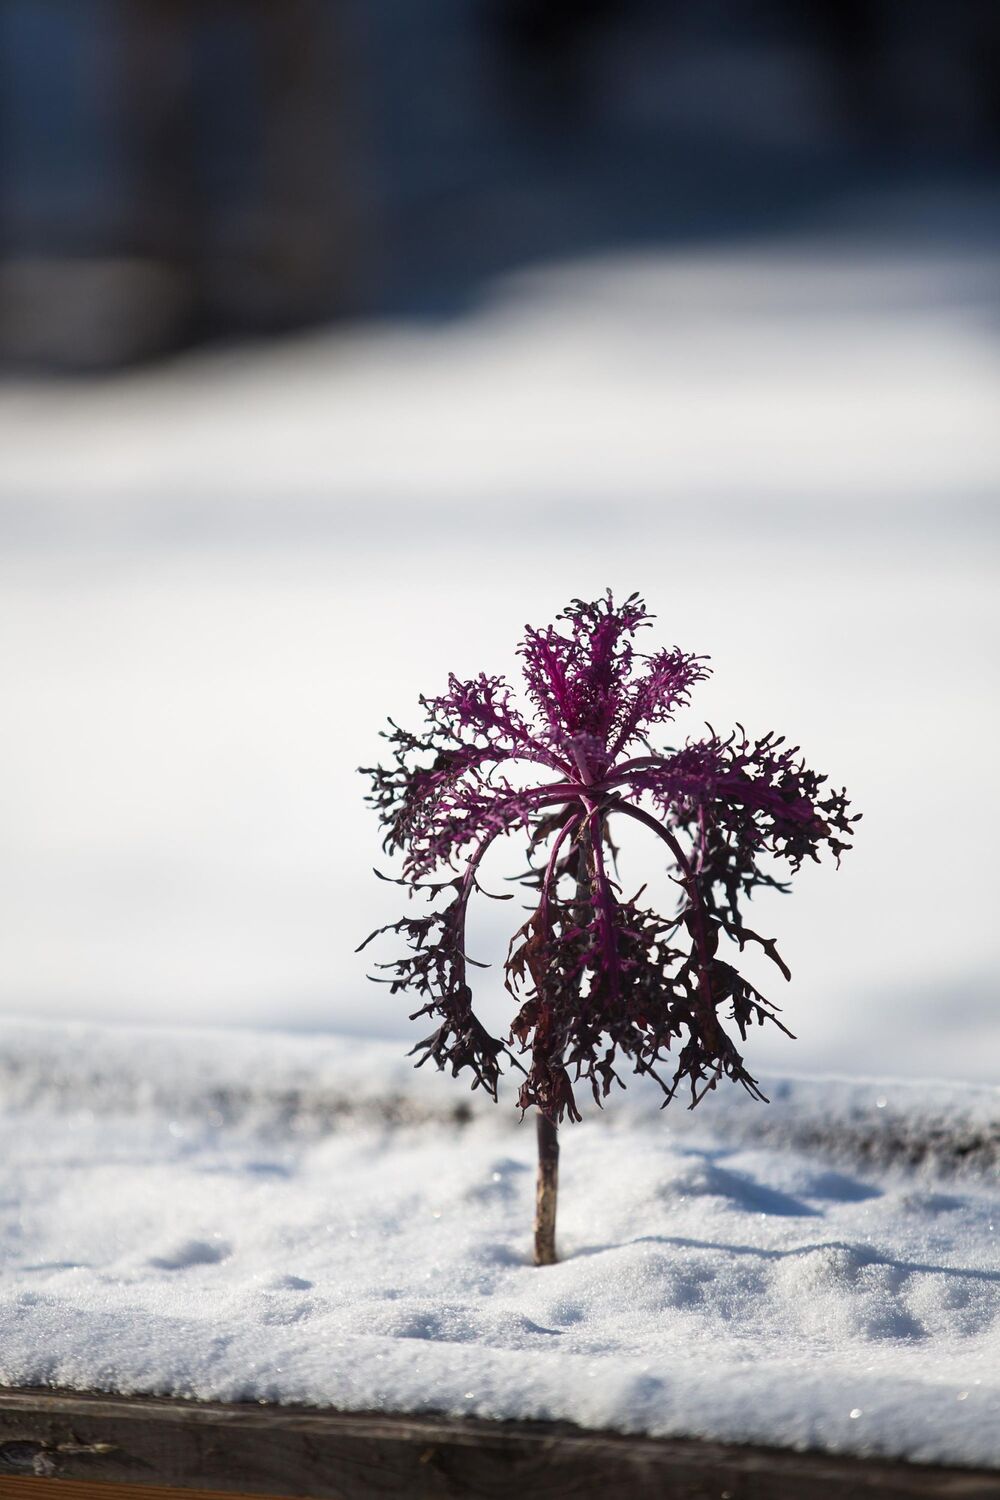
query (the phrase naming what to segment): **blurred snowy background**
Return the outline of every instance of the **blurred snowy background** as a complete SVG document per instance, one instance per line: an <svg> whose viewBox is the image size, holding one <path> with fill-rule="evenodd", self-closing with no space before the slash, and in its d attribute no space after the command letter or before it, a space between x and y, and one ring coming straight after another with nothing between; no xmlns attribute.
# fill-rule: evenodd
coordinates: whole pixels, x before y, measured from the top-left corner
<svg viewBox="0 0 1000 1500"><path fill-rule="evenodd" d="M715 671L677 732L733 723L786 733L852 794L865 819L845 865L804 871L794 898L765 903L755 926L778 935L795 979L778 1000L800 1041L754 1037L751 1067L995 1079L1000 1056L997 986L997 493L1000 482L1000 200L993 7L774 6L761 31L737 5L588 6L448 5L288 5L284 87L252 91L268 6L203 7L216 29L195 36L187 6L8 2L0 22L0 70L39 85L6 90L0 181L8 228L0 264L0 546L0 910L0 1009L12 1016L319 1029L409 1037L405 1003L368 984L357 941L397 911L396 892L369 875L381 852L356 767L375 758L384 715L414 724L417 698L455 672L512 670L521 625L546 621L570 596L640 589L658 616L656 640L712 654ZM471 951L502 961L513 911L486 902ZM665 882L641 836L625 841L626 883ZM506 1012L496 968L484 980L491 1020ZM142 47L121 16L147 15ZM130 82L113 114L114 67Z"/></svg>

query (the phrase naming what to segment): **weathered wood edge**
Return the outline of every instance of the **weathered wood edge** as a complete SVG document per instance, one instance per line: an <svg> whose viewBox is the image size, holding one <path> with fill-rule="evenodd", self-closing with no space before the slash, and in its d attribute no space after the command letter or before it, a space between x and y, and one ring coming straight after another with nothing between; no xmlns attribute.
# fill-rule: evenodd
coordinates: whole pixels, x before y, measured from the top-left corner
<svg viewBox="0 0 1000 1500"><path fill-rule="evenodd" d="M340 1411L250 1403L223 1404L154 1397L121 1397L47 1389L0 1389L0 1475L290 1496L311 1496L321 1500L380 1500L392 1496L429 1500L467 1496L589 1500L628 1493L630 1500L841 1500L866 1495L963 1500L1000 1500L1000 1473L681 1439L661 1439L585 1430L566 1423L497 1422L473 1418Z"/></svg>

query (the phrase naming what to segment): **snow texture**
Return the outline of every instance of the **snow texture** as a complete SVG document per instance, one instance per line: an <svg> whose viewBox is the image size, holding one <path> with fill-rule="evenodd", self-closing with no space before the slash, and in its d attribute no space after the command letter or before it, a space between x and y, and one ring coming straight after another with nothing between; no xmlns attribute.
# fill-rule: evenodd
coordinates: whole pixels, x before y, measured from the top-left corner
<svg viewBox="0 0 1000 1500"><path fill-rule="evenodd" d="M485 1105L437 1074L412 1073L395 1044L257 1034L42 1026L2 1025L0 1378L4 1383L514 1418L567 1419L587 1426L979 1465L1000 1465L1000 1279L996 1251L1000 1091L956 1085L806 1078L768 1081L770 1108L729 1089L688 1114L678 1102L664 1115L640 1087L563 1134L559 1266L537 1270L528 1262L535 1134L509 1104Z"/></svg>

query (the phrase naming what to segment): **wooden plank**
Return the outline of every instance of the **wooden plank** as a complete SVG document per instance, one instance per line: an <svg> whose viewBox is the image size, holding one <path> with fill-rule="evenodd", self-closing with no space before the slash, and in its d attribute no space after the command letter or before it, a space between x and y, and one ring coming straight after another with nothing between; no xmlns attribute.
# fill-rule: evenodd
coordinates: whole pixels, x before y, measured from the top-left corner
<svg viewBox="0 0 1000 1500"><path fill-rule="evenodd" d="M259 1496L218 1490L194 1489L147 1485L107 1483L60 1478L55 1479L12 1477L0 1474L0 1500L178 1500L179 1496L186 1500L260 1500ZM288 1500L288 1497L269 1497L269 1500Z"/></svg>
<svg viewBox="0 0 1000 1500"><path fill-rule="evenodd" d="M152 1500L159 1486L185 1491L185 1500L215 1492L225 1495L313 1496L317 1500L454 1500L466 1496L487 1500L599 1500L799 1500L855 1500L866 1495L911 1500L1000 1500L1000 1474L686 1440L663 1440L587 1431L562 1423L500 1423L474 1419L339 1412L258 1404L201 1403L149 1397L127 1398L46 1390L0 1390L0 1500Z"/></svg>

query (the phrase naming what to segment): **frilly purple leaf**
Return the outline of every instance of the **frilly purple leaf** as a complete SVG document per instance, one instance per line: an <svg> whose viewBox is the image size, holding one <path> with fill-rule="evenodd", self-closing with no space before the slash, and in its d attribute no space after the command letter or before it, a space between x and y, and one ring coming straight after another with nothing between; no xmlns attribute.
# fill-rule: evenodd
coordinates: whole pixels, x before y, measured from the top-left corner
<svg viewBox="0 0 1000 1500"><path fill-rule="evenodd" d="M773 1004L718 951L722 942L733 959L754 943L789 980L790 974L774 943L745 925L742 906L761 888L788 890L788 876L826 850L840 863L856 823L844 791L832 790L779 735L751 739L743 727L657 751L650 736L688 705L691 689L708 675L707 658L672 648L641 654L635 637L653 621L636 593L617 606L610 592L592 603L574 599L549 627L527 627L519 649L527 703L521 706L503 676L449 677L445 693L421 698L425 727L418 735L388 721L389 763L365 769L387 852L403 856L396 883L428 893L435 910L386 925L364 941L392 932L404 938L408 951L382 967L392 992L406 991L423 1002L411 1018L433 1016L437 1029L414 1048L420 1066L429 1059L496 1097L504 1061L523 1073L517 1104L538 1109L554 1121L580 1118L575 1086L584 1085L599 1106L626 1069L652 1077L669 1102L683 1086L692 1107L725 1076L764 1099L725 1023L732 1023L742 1044L753 1023L783 1025ZM507 1037L492 1037L473 1011L464 938L469 900L479 885L479 865L496 840L516 833L524 838L529 862L514 878L533 895L528 917L511 940L504 976L516 1009ZM635 820L661 841L679 904L665 917L622 895L609 825L614 818Z"/></svg>

